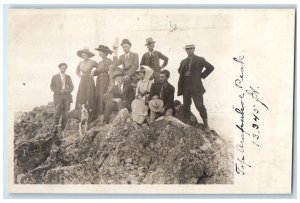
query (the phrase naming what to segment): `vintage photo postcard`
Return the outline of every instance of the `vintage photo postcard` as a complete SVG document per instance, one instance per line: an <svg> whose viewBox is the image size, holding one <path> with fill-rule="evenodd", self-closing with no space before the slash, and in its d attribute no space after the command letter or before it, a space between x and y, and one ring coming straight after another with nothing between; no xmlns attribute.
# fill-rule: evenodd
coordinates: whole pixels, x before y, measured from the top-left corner
<svg viewBox="0 0 300 203"><path fill-rule="evenodd" d="M118 194L122 193L141 194L290 194L292 181L293 117L295 18L295 9L103 9L12 9L8 11L8 34L9 152L9 193L78 193Z"/></svg>

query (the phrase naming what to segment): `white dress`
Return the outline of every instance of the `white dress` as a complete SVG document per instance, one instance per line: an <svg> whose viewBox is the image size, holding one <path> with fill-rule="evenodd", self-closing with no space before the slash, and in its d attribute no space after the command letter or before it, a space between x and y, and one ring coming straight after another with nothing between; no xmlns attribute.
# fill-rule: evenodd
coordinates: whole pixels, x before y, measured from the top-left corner
<svg viewBox="0 0 300 203"><path fill-rule="evenodd" d="M137 85L136 92L136 99L132 102L131 107L132 105L132 117L133 121L137 122L138 124L142 124L145 120L148 114L148 108L149 108L147 104L145 104L145 97L149 95L151 87L154 81L150 80L153 73L153 71L151 68L145 67L145 75L144 79L139 81Z"/></svg>

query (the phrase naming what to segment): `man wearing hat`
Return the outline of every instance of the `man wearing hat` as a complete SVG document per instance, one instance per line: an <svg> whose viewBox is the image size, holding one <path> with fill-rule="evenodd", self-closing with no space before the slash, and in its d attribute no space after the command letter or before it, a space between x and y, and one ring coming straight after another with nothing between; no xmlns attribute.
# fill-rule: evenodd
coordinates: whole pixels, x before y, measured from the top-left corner
<svg viewBox="0 0 300 203"><path fill-rule="evenodd" d="M52 77L50 88L54 92L53 97L55 109L54 120L55 118L55 127L54 132L56 133L58 129L56 128L59 124L60 117L62 117L61 126L63 127L61 128L63 131L66 125L68 112L70 109L70 103L72 103L73 102L71 92L73 91L74 87L70 76L65 74L65 72L67 68L67 64L65 63L60 63L58 66L61 72L57 74Z"/></svg>
<svg viewBox="0 0 300 203"><path fill-rule="evenodd" d="M188 57L181 61L180 66L178 70L180 75L178 85L178 96L183 95L183 100L184 118L189 119L191 115L191 99L193 98L194 103L196 108L199 112L204 124L205 129L209 129L208 125L207 116L207 111L204 105L203 98L203 94L206 92L202 83L202 79L205 79L215 68L203 58L194 54L195 49L195 45L189 44L184 47L188 56Z"/></svg>
<svg viewBox="0 0 300 203"><path fill-rule="evenodd" d="M175 89L168 81L168 80L170 76L170 72L167 70L162 70L160 73L160 81L159 83L155 83L151 86L149 98L149 107L151 111L150 116L150 123L154 122L157 115L172 116L172 115L174 111L174 95Z"/></svg>
<svg viewBox="0 0 300 203"><path fill-rule="evenodd" d="M154 82L159 82L160 80L160 70L167 66L168 62L168 57L167 57L160 52L155 50L154 49L155 45L155 41L151 38L148 38L147 37L145 46L147 46L148 50L142 57L140 65L146 65L152 68L154 72L153 74L154 80ZM163 64L161 66L160 63L160 59L163 60Z"/></svg>
<svg viewBox="0 0 300 203"><path fill-rule="evenodd" d="M124 108L127 108L130 112L131 110L131 103L134 99L135 98L135 94L132 85L128 83L124 83L124 77L122 72L116 71L113 77L115 81L115 85L108 91L109 98L106 102L104 114L104 123L109 123L110 118L110 114L114 111L119 111ZM106 95L105 95L106 99L108 96Z"/></svg>
<svg viewBox="0 0 300 203"><path fill-rule="evenodd" d="M131 77L136 73L134 72L138 69L139 63L139 58L137 53L134 53L130 51L131 46L131 42L127 39L123 39L121 45L123 49L124 53L118 58L117 54L118 50L118 47L114 47L114 51L113 62L115 66L119 66L121 65L123 66L124 78L127 82L131 83Z"/></svg>

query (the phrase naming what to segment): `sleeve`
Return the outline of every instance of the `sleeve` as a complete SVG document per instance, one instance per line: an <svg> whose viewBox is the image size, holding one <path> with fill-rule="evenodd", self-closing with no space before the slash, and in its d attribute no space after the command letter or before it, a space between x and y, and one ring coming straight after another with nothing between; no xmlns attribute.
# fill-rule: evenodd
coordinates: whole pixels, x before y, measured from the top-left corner
<svg viewBox="0 0 300 203"><path fill-rule="evenodd" d="M205 68L205 69L201 74L202 78L205 79L214 69L214 67L208 62L203 58L201 64L202 62L202 64Z"/></svg>
<svg viewBox="0 0 300 203"><path fill-rule="evenodd" d="M128 86L127 91L127 96L126 96L124 101L126 104L126 106L130 108L131 107L131 103L134 99L135 97L133 88L130 84L130 86Z"/></svg>
<svg viewBox="0 0 300 203"><path fill-rule="evenodd" d="M140 83L140 80L137 84L135 95L137 98L138 95Z"/></svg>
<svg viewBox="0 0 300 203"><path fill-rule="evenodd" d="M141 65L146 65L145 62L145 53L142 57L140 64Z"/></svg>
<svg viewBox="0 0 300 203"><path fill-rule="evenodd" d="M165 105L166 108L168 109L172 108L173 110L174 99L174 95L175 89L173 86L170 91L170 93L168 97L167 103Z"/></svg>
<svg viewBox="0 0 300 203"><path fill-rule="evenodd" d="M139 59L138 54L135 54L133 61L132 67L130 73L129 73L131 77L133 75L138 68L139 66Z"/></svg>
<svg viewBox="0 0 300 203"><path fill-rule="evenodd" d="M76 75L79 76L80 76L80 61L76 69Z"/></svg>
<svg viewBox="0 0 300 203"><path fill-rule="evenodd" d="M149 83L147 90L149 93L151 90L151 88L154 82L151 80Z"/></svg>
<svg viewBox="0 0 300 203"><path fill-rule="evenodd" d="M91 68L90 66L91 70L90 68L91 74L95 68L96 71L97 70L98 64L96 61L92 61Z"/></svg>
<svg viewBox="0 0 300 203"><path fill-rule="evenodd" d="M182 69L182 60L178 69L178 73L180 74Z"/></svg>
<svg viewBox="0 0 300 203"><path fill-rule="evenodd" d="M56 85L55 76L53 76L51 82L50 86L51 90L55 93L60 93L60 91L57 87Z"/></svg>
<svg viewBox="0 0 300 203"><path fill-rule="evenodd" d="M155 85L151 85L149 97L148 96L149 101L152 100L152 97L155 96Z"/></svg>
<svg viewBox="0 0 300 203"><path fill-rule="evenodd" d="M164 67L166 67L168 63L168 57L167 57L160 52L158 52L158 57L164 61L162 65Z"/></svg>

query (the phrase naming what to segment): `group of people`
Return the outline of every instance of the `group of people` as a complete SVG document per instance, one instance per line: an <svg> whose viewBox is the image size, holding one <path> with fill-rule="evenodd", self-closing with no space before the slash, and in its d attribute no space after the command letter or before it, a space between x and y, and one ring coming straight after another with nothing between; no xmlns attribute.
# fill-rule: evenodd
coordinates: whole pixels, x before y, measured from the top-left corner
<svg viewBox="0 0 300 203"><path fill-rule="evenodd" d="M126 108L131 112L132 120L139 124L148 123L153 123L158 116L171 116L175 114L174 98L175 88L168 81L170 77L170 72L164 68L168 65L168 57L158 51L154 50L156 42L151 38L147 38L145 46L149 49L142 57L141 62L137 53L131 52L131 42L127 39L123 39L121 45L123 49L124 53L118 57L118 46L115 44L112 51L108 46L100 45L96 48L102 60L98 63L91 59L95 55L87 48L78 51L76 55L82 59L77 66L76 73L80 80L76 100L75 109L80 109L83 104L87 106L92 119L104 113L104 123L109 123L111 113ZM181 61L178 71L180 75L178 83L178 96L183 96L183 112L184 118L188 120L192 116L191 109L191 103L192 99L203 121L204 127L208 130L207 111L203 102L203 95L205 92L202 82L215 68L203 58L194 54L196 45L190 44L185 46L188 57ZM62 131L66 124L71 102L73 102L71 93L74 87L70 76L65 74L67 67L67 63L60 63L58 66L60 70L59 74L53 76L50 87L54 93L53 97L55 108L55 125L58 125L61 117ZM93 79L96 75L96 85ZM113 55L112 59L107 56Z"/></svg>

